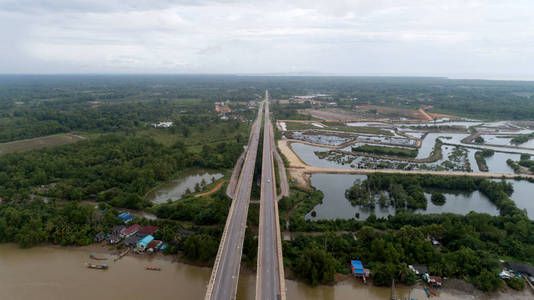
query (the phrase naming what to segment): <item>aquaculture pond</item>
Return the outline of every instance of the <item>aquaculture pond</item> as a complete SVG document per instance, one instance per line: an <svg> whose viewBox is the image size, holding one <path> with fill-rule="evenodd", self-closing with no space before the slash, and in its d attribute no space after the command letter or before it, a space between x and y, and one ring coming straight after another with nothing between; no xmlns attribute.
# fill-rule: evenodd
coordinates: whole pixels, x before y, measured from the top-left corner
<svg viewBox="0 0 534 300"><path fill-rule="evenodd" d="M473 145L461 143L462 139L468 136L468 134L429 133L424 139L421 147L418 152L417 159L425 159L429 157L434 149L435 143L438 138L447 144L442 146L442 158L434 162L412 162L383 159L378 159L370 157L355 156L334 152L327 153L332 149L324 147L312 146L294 142L291 146L297 155L308 165L318 167L348 169L354 168L375 169L431 170L442 171L463 171L480 172L475 159L475 153L483 148L495 150L494 156L485 158L489 173L514 174L513 169L505 162L509 159L518 161L521 154L515 153L501 152L504 151L514 151L528 153L534 153L534 150L525 150L497 147L475 145L479 149L473 148ZM353 147L355 148L366 143L357 143L339 150L347 152L351 152ZM382 147L397 147L409 149L409 148L400 146L380 145ZM315 153L323 153L319 156Z"/></svg>
<svg viewBox="0 0 534 300"><path fill-rule="evenodd" d="M217 180L223 177L224 175L215 171L199 169L193 169L191 170L185 171L175 178L174 179L160 185L146 195L147 199L148 200L158 204L165 203L169 200L174 201L179 200L185 193L187 189L194 191L195 185L200 184L204 181L207 185L213 181L211 180Z"/></svg>
<svg viewBox="0 0 534 300"><path fill-rule="evenodd" d="M323 152L331 149L320 147L312 146L304 144L298 143L292 143L291 146L292 149L303 162L311 166L321 167L326 168L340 168L351 169L350 164L343 164L328 160L319 158L314 152Z"/></svg>
<svg viewBox="0 0 534 300"><path fill-rule="evenodd" d="M337 146L350 141L354 138L348 137L343 137L334 135L314 134L307 134L300 132L294 132L291 134L291 138L308 142L313 143L333 146Z"/></svg>
<svg viewBox="0 0 534 300"><path fill-rule="evenodd" d="M385 217L395 214L395 209L391 207L385 208L381 208L378 206L373 210L357 206L352 206L350 202L345 198L345 190L351 187L357 179L361 181L367 179L366 175L326 174L313 174L311 177L311 185L324 193L323 203L314 207L315 217L312 217L312 212L306 214L306 219L316 220L319 219L333 219L340 218L345 219L354 218L359 212L359 220L365 220L372 212L378 217ZM443 206L434 205L430 200L430 194L428 190L424 196L428 199L427 210L416 210L413 212L425 214L450 212L464 215L472 211L494 215L498 215L498 211L497 207L478 191L470 193L461 193L443 192L446 198L446 202Z"/></svg>

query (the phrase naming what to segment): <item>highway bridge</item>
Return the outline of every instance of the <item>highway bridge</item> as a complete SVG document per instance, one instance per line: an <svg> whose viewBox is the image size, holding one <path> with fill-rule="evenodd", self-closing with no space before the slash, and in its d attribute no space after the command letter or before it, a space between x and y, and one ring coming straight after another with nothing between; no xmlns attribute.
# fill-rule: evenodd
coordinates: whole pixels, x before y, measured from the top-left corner
<svg viewBox="0 0 534 300"><path fill-rule="evenodd" d="M205 298L207 300L222 300L235 299L237 290L241 258L249 204L255 164L262 120L263 108L263 103L260 103L257 117L252 127L249 141L237 184L234 191L233 200L229 212L210 279ZM240 166L239 162L236 166Z"/></svg>
<svg viewBox="0 0 534 300"><path fill-rule="evenodd" d="M276 191L275 175L275 171L273 158L275 149L273 128L269 116L269 100L268 91L266 91L265 100L264 137L263 142L260 211L257 269L256 292L256 300L271 299L286 300L284 278L283 261Z"/></svg>
<svg viewBox="0 0 534 300"><path fill-rule="evenodd" d="M227 193L233 200L231 205L206 293L205 300L220 300L235 299L236 297L243 243L253 178L263 114L265 112L261 183L260 214L258 252L258 261L256 291L256 299L286 300L284 277L283 262L277 200L290 193L283 162L275 148L273 128L269 116L269 96L266 90L264 103L260 103L257 117L252 127L248 147L238 160L234 169ZM275 171L273 157L276 158L279 169L279 174L281 193L277 196Z"/></svg>

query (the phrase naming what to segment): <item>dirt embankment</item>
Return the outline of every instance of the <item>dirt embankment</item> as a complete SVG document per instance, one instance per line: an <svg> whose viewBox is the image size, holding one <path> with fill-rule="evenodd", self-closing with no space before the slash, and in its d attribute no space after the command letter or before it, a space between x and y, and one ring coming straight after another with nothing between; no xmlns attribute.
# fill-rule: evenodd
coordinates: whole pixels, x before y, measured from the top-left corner
<svg viewBox="0 0 534 300"><path fill-rule="evenodd" d="M209 191L202 193L194 195L194 197L200 197L212 194L219 190L223 185L226 182L228 182L228 180L223 180L220 182L214 187Z"/></svg>

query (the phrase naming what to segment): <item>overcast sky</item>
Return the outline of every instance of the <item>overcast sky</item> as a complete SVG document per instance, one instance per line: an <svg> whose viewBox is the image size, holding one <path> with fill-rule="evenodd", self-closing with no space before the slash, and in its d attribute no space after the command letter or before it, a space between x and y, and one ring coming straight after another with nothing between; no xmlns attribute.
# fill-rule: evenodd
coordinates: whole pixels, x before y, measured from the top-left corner
<svg viewBox="0 0 534 300"><path fill-rule="evenodd" d="M288 0L284 1L234 0L32 0L0 0L0 73L291 73L437 75L534 78L534 0L436 0L350 0L344 1Z"/></svg>

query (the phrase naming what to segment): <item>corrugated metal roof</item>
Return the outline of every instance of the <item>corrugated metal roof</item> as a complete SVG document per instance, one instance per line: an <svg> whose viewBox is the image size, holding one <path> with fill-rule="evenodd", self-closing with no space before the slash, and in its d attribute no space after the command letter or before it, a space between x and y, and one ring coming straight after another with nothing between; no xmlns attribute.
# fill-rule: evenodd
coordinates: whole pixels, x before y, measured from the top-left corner
<svg viewBox="0 0 534 300"><path fill-rule="evenodd" d="M146 236L137 243L138 246L141 246L146 247L153 239L154 241L154 237L152 235L148 235Z"/></svg>
<svg viewBox="0 0 534 300"><path fill-rule="evenodd" d="M362 265L361 261L357 260L352 260L351 263L354 269L363 269L363 265Z"/></svg>
<svg viewBox="0 0 534 300"><path fill-rule="evenodd" d="M362 264L361 261L357 260L352 260L351 262L353 273L358 274L365 274L365 272Z"/></svg>
<svg viewBox="0 0 534 300"><path fill-rule="evenodd" d="M147 234L145 235L151 234L159 230L159 227L155 226L144 226L140 228L138 232L140 234Z"/></svg>
<svg viewBox="0 0 534 300"><path fill-rule="evenodd" d="M132 225L125 229L124 234L127 235L131 235L129 234L134 233L138 231L141 226L137 224L133 224L135 225Z"/></svg>

